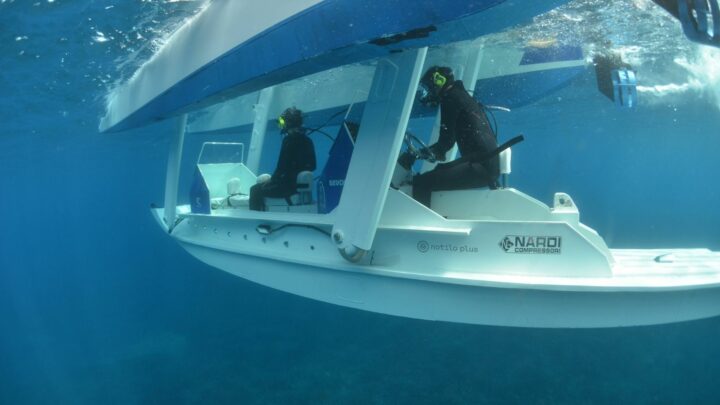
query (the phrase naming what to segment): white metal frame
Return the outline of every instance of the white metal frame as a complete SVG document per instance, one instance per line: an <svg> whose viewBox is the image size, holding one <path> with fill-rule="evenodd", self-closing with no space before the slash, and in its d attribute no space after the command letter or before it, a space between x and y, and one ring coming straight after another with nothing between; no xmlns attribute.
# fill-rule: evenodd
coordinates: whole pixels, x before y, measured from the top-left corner
<svg viewBox="0 0 720 405"><path fill-rule="evenodd" d="M427 53L427 47L393 55L378 61L368 100L365 107L341 199L337 208L338 214L332 231L333 239L343 255L352 260L360 258L355 253L369 250L372 245L386 198L395 164L407 126L422 67Z"/></svg>
<svg viewBox="0 0 720 405"><path fill-rule="evenodd" d="M177 208L177 202L178 186L182 155L187 119L187 113L176 118L176 129L174 139L171 141L166 175L166 182L164 204L164 219L168 227L168 231L172 232L176 222Z"/></svg>
<svg viewBox="0 0 720 405"><path fill-rule="evenodd" d="M234 163L245 163L245 152L244 143L238 142L216 142L212 141L210 142L204 142L202 146L197 160L197 164L201 164L201 159L207 145L226 145L230 146L239 145L241 148L240 157L240 162L231 162Z"/></svg>

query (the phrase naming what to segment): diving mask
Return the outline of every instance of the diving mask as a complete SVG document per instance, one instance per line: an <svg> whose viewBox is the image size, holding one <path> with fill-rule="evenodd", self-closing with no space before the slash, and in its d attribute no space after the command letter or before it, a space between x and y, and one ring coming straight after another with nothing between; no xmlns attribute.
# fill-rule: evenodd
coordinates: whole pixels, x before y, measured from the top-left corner
<svg viewBox="0 0 720 405"><path fill-rule="evenodd" d="M437 106L440 102L437 90L434 86L430 86L426 83L422 82L418 85L417 94L418 101L424 105L429 106Z"/></svg>

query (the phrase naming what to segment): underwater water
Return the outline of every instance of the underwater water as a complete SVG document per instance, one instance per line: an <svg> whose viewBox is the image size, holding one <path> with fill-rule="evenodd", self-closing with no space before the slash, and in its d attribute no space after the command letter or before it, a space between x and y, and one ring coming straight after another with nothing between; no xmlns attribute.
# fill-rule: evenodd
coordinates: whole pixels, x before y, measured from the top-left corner
<svg viewBox="0 0 720 405"><path fill-rule="evenodd" d="M107 92L151 55L176 26L203 6L203 1L0 0L0 331L0 404L294 403L720 403L720 318L648 327L578 330L504 328L420 321L358 311L304 299L247 282L195 260L159 229L149 211L149 203L162 201L170 122L120 134L102 135L96 132ZM580 208L582 221L599 231L611 247L704 247L720 251L720 51L688 43L675 22L646 0L612 2L578 1L492 41L525 41L546 32L564 37L559 27L585 27L582 38L588 47L605 45L622 52L638 70L641 103L636 110L621 111L596 91L593 77L582 76L554 94L508 113L497 112L501 138L523 132L528 140L514 148L512 185L548 203L556 190L570 193Z"/></svg>

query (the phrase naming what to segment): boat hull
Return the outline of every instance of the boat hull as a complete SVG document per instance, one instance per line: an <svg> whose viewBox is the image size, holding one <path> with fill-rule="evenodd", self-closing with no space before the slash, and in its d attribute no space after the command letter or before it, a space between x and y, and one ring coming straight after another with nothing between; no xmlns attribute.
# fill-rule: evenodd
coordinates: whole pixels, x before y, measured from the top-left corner
<svg viewBox="0 0 720 405"><path fill-rule="evenodd" d="M181 241L182 246L199 260L234 275L265 286L327 303L384 314L426 320L501 326L549 328L587 328L622 327L661 324L706 318L720 315L720 287L714 286L679 290L609 291L596 290L582 291L554 290L530 288L483 286L433 282L407 278L383 276L355 271L338 270L303 264L292 263L235 253Z"/></svg>
<svg viewBox="0 0 720 405"><path fill-rule="evenodd" d="M382 57L399 51L439 45L472 39L530 21L535 16L564 4L568 0L524 0L520 1L488 0L461 2L451 0L414 2L406 1L365 0L361 2L344 0L304 0L289 4L278 2L242 2L223 0L210 3L207 8L175 33L164 47L137 71L130 80L109 94L106 114L99 125L102 132L122 131L172 117L281 83L336 67Z"/></svg>

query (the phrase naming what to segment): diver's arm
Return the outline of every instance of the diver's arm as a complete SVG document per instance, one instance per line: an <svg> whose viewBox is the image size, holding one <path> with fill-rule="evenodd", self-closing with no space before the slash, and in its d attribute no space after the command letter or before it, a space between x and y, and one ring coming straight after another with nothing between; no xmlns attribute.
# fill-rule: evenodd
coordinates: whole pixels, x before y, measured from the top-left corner
<svg viewBox="0 0 720 405"><path fill-rule="evenodd" d="M306 166L305 170L312 171L316 170L316 156L313 141L309 138L307 138L306 143L306 156L304 160L306 162Z"/></svg>
<svg viewBox="0 0 720 405"><path fill-rule="evenodd" d="M289 170L289 165L292 160L291 149L288 144L289 140L287 136L283 140L275 170L272 176L272 179L278 181L282 180L287 174Z"/></svg>
<svg viewBox="0 0 720 405"><path fill-rule="evenodd" d="M456 128L458 119L460 112L460 108L454 100L449 99L441 105L441 121L440 132L438 142L430 146L430 148L437 160L442 161L446 160L446 154L454 145L456 141Z"/></svg>

